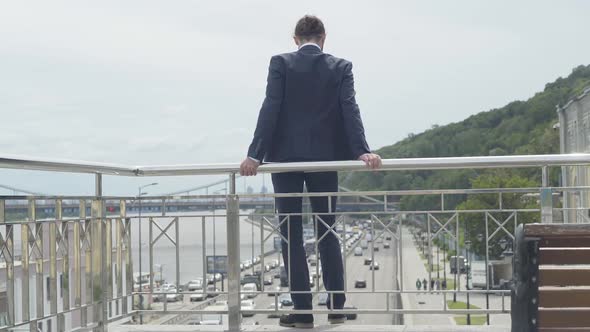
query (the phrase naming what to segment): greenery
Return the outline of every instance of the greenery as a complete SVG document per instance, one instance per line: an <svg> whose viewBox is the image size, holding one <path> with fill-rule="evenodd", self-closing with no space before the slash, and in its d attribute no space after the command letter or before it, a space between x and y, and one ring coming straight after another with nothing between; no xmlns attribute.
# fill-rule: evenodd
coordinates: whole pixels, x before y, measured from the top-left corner
<svg viewBox="0 0 590 332"><path fill-rule="evenodd" d="M567 78L560 78L546 85L543 91L524 101L514 101L501 108L475 114L462 121L442 126L434 125L430 129L418 134L411 133L404 139L392 145L383 147L376 151L384 158L417 158L434 157L545 154L559 153L559 132L552 127L558 122L556 105L563 105L569 100L583 92L584 88L590 86L590 66L578 66ZM490 188L539 187L541 183L541 173L539 168L523 168L521 169L480 169L458 170L374 172L353 172L341 177L342 186L356 190L402 190L425 189ZM498 207L498 195L446 195L444 201L445 209L485 209ZM468 237L473 242L472 251L481 255L486 241L477 242L477 235L485 234L483 214L460 214L460 243L462 243L465 229ZM409 195L399 197L401 211L426 210L437 210L441 208L441 200L439 195ZM523 199L521 195L503 195L502 202L504 208L516 208L539 207L535 199ZM560 167L552 167L550 171L550 185L560 185ZM518 222L528 222L539 221L540 215L532 213L528 215L518 215ZM492 255L497 256L501 250L498 246L491 246L501 238L497 238L490 241ZM507 218L508 214L497 214L493 216L501 223ZM426 221L417 218L416 223L424 225ZM514 223L506 223L511 232Z"/></svg>
<svg viewBox="0 0 590 332"><path fill-rule="evenodd" d="M486 322L486 315L470 315L471 325L484 325ZM455 302L451 300L447 300L447 307L450 309L467 309L467 303L459 301ZM457 325L467 325L466 315L459 316L455 316L453 317ZM481 308L470 303L469 308L472 309L479 309Z"/></svg>
<svg viewBox="0 0 590 332"><path fill-rule="evenodd" d="M485 325L486 323L486 316L484 315L471 315L470 319L471 321L471 325ZM466 316L457 316L453 317L457 325L467 325L467 320Z"/></svg>

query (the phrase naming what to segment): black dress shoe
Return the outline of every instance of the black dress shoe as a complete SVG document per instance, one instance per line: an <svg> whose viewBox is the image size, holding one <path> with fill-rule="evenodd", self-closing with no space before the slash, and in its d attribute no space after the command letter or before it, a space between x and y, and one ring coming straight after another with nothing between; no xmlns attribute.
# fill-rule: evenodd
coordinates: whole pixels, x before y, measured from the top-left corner
<svg viewBox="0 0 590 332"><path fill-rule="evenodd" d="M328 314L328 320L330 323L331 324L340 324L344 323L347 319L346 315L342 314Z"/></svg>
<svg viewBox="0 0 590 332"><path fill-rule="evenodd" d="M290 314L281 316L279 324L284 327L290 327L304 329L310 329L314 327L314 322L313 315L309 314Z"/></svg>

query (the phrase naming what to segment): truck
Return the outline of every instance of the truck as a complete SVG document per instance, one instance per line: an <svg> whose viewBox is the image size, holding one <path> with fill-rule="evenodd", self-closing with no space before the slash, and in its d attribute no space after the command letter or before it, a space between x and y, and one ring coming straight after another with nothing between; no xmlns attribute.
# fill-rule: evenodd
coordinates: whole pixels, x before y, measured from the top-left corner
<svg viewBox="0 0 590 332"><path fill-rule="evenodd" d="M496 260L488 262L488 276L489 288L495 290L509 289L509 283L512 277L512 262L509 260ZM475 288L486 289L486 276L485 261L474 261L470 263L470 281L468 285L470 289Z"/></svg>
<svg viewBox="0 0 590 332"><path fill-rule="evenodd" d="M466 260L464 256L451 256L449 261L450 269L451 274L456 274L457 272L457 268L459 269L459 273L461 274L466 272Z"/></svg>

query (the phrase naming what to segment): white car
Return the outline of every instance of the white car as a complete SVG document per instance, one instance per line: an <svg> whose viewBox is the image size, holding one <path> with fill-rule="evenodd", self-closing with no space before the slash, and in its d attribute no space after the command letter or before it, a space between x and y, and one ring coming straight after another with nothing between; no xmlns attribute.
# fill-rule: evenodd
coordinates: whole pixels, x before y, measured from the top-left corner
<svg viewBox="0 0 590 332"><path fill-rule="evenodd" d="M176 287L171 287L165 292L167 292L166 297L166 301L169 302L176 302L182 300L182 294L177 293L177 291Z"/></svg>
<svg viewBox="0 0 590 332"><path fill-rule="evenodd" d="M255 304L253 300L242 300L241 303L241 310L244 311L248 311L255 310ZM250 317L254 316L254 313L242 313L242 316L245 317Z"/></svg>
<svg viewBox="0 0 590 332"><path fill-rule="evenodd" d="M244 295L248 298L253 298L257 296L257 293L256 293L258 290L257 285L253 283L248 283L243 285L242 290L245 294Z"/></svg>
<svg viewBox="0 0 590 332"><path fill-rule="evenodd" d="M361 256L363 255L363 251L361 247L356 247L354 250L354 256Z"/></svg>
<svg viewBox="0 0 590 332"><path fill-rule="evenodd" d="M194 280L190 280L187 285L187 290L190 291L202 290L203 288L203 280L201 279L196 279Z"/></svg>
<svg viewBox="0 0 590 332"><path fill-rule="evenodd" d="M203 289L201 289L193 292L190 296L190 302L199 302L204 300L208 297L207 296L203 291Z"/></svg>

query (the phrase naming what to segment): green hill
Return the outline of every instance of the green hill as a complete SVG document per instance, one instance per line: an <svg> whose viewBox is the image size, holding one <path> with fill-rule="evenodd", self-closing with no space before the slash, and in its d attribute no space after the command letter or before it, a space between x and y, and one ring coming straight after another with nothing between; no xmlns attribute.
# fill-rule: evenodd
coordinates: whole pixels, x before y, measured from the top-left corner
<svg viewBox="0 0 590 332"><path fill-rule="evenodd" d="M529 154L542 154L559 153L559 132L552 128L557 121L556 105L563 104L573 97L581 93L585 87L590 86L590 65L576 67L568 77L559 79L546 85L543 91L536 94L526 101L514 101L501 108L479 113L459 122L441 126L436 126L420 134L412 135L392 145L383 147L377 151L383 158L403 158ZM493 186L504 187L527 184L537 186L540 182L540 170L521 169L496 171L492 170L417 171L389 172L364 172L350 173L340 178L343 186L359 190L387 190L479 187L485 184ZM402 197L402 209L426 208L425 204L438 204L436 200L416 196ZM558 169L553 169L551 174L553 183L558 184ZM461 203L461 197L449 202L449 207Z"/></svg>

